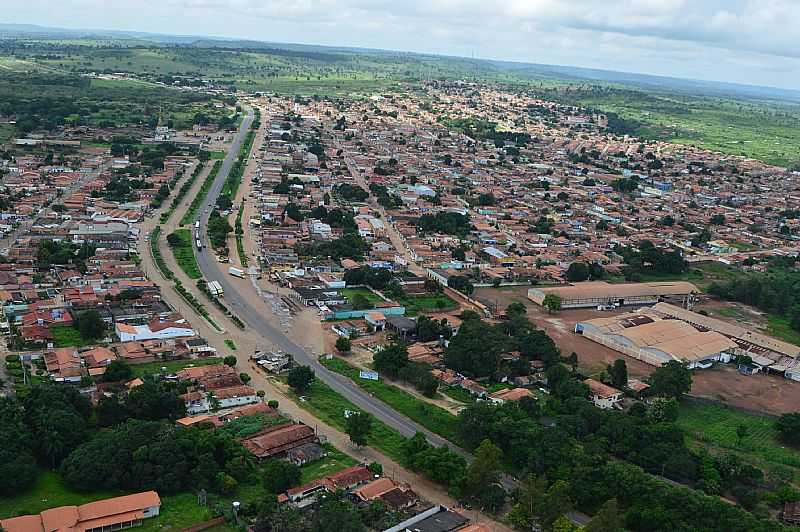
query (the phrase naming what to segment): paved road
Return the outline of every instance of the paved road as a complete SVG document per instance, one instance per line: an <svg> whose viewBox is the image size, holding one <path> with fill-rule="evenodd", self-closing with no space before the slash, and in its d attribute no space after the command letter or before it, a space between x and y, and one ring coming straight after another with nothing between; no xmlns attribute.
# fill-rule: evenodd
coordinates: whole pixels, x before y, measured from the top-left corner
<svg viewBox="0 0 800 532"><path fill-rule="evenodd" d="M217 261L209 248L205 248L197 257L199 267L206 279L219 281L224 290L226 302L234 313L254 331L279 349L293 356L298 363L312 367L319 379L362 410L369 413L407 437L411 437L417 432L422 432L432 444L438 446L447 445L464 456L468 456L466 452L434 433L421 426L370 395L347 378L337 373L331 372L320 363L316 355L308 352L289 338L269 320L270 312L265 302L257 308L241 293L247 290L255 290L248 280L237 279L227 273L228 265ZM252 110L249 111L241 126L221 167L216 180L204 202L198 216L202 228L206 227L210 212L235 161L240 147L247 133L253 118ZM207 239L204 231L203 238Z"/></svg>

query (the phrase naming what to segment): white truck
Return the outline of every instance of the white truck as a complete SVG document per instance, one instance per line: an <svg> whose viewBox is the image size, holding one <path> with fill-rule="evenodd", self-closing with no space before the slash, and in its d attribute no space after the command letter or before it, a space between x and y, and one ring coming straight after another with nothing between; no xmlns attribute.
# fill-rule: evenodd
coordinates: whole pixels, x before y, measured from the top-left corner
<svg viewBox="0 0 800 532"><path fill-rule="evenodd" d="M213 295L217 297L222 297L224 294L224 289L218 281L210 281L207 285L209 292Z"/></svg>
<svg viewBox="0 0 800 532"><path fill-rule="evenodd" d="M230 275L240 278L244 279L245 277L245 272L241 269L233 267L229 267L228 271Z"/></svg>

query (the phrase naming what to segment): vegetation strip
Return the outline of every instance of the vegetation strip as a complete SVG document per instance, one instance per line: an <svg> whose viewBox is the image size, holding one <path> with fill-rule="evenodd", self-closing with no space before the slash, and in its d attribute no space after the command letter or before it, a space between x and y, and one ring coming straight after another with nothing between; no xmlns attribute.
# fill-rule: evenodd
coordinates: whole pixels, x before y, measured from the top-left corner
<svg viewBox="0 0 800 532"><path fill-rule="evenodd" d="M355 383L375 397L429 430L454 443L458 443L459 438L457 433L458 417L442 408L420 399L397 387L382 381L376 381L361 379L359 369L338 358L327 360L323 358L321 362L330 370L348 377Z"/></svg>
<svg viewBox="0 0 800 532"><path fill-rule="evenodd" d="M179 222L181 226L191 223L196 215L200 206L205 199L222 165L222 160L217 160L203 183L203 184L184 215Z"/></svg>

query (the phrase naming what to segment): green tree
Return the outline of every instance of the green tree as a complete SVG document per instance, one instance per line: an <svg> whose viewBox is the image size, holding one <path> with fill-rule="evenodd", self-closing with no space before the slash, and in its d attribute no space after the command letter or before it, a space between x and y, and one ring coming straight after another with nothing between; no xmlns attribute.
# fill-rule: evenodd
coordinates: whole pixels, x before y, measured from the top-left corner
<svg viewBox="0 0 800 532"><path fill-rule="evenodd" d="M331 496L327 497L320 506L318 511L315 516L315 521L313 530L320 532L366 532L366 527L362 522L356 507L353 504L346 500L342 493L338 493Z"/></svg>
<svg viewBox="0 0 800 532"><path fill-rule="evenodd" d="M374 368L379 372L394 378L398 377L403 369L409 364L407 347L403 344L397 343L393 343L376 352L373 357Z"/></svg>
<svg viewBox="0 0 800 532"><path fill-rule="evenodd" d="M616 499L610 499L604 503L596 513L590 522L583 529L584 532L624 532L624 525L622 517L619 512L618 505Z"/></svg>
<svg viewBox="0 0 800 532"><path fill-rule="evenodd" d="M651 386L650 390L652 394L680 399L683 395L691 390L692 382L692 376L687 364L679 361L670 361L665 363L654 371L649 380Z"/></svg>
<svg viewBox="0 0 800 532"><path fill-rule="evenodd" d="M351 340L346 337L341 336L336 339L335 346L336 350L340 352L350 352L351 348Z"/></svg>
<svg viewBox="0 0 800 532"><path fill-rule="evenodd" d="M306 393L310 387L315 378L314 371L308 366L301 365L294 368L290 371L287 377L287 381L290 387L298 394Z"/></svg>
<svg viewBox="0 0 800 532"><path fill-rule="evenodd" d="M89 340L101 338L105 335L106 326L100 314L97 310L90 310L80 313L76 319L77 323L77 326L82 338Z"/></svg>
<svg viewBox="0 0 800 532"><path fill-rule="evenodd" d="M588 265L584 262L572 262L569 266L565 274L566 280L570 282L578 282L587 280L589 277L589 269Z"/></svg>
<svg viewBox="0 0 800 532"><path fill-rule="evenodd" d="M301 469L293 463L286 460L269 460L262 466L263 481L265 489L270 493L279 494L284 492L288 489L299 485L301 476Z"/></svg>
<svg viewBox="0 0 800 532"><path fill-rule="evenodd" d="M775 426L780 439L786 443L793 445L800 445L800 412L782 414L776 421Z"/></svg>
<svg viewBox="0 0 800 532"><path fill-rule="evenodd" d="M237 357L233 355L229 355L224 357L223 362L226 365L231 367L235 367L237 364Z"/></svg>
<svg viewBox="0 0 800 532"><path fill-rule="evenodd" d="M499 483L502 467L503 454L501 449L486 438L478 447L475 452L475 460L467 467L462 484L462 495L466 498L493 512L497 510L503 501L498 501L494 494L493 488Z"/></svg>
<svg viewBox="0 0 800 532"><path fill-rule="evenodd" d="M543 298L542 306L547 309L549 313L555 313L561 310L562 305L562 301L560 296L556 294L550 293L545 295L544 300Z"/></svg>
<svg viewBox="0 0 800 532"><path fill-rule="evenodd" d="M627 387L628 379L627 365L624 359L616 359L612 365L608 365L606 370L611 379L611 384L615 387L621 390Z"/></svg>
<svg viewBox="0 0 800 532"><path fill-rule="evenodd" d="M346 420L345 427L345 433L349 436L352 443L359 447L363 446L367 444L367 437L371 430L373 418L370 414L363 412L350 413Z"/></svg>
<svg viewBox="0 0 800 532"><path fill-rule="evenodd" d="M106 371L103 375L103 380L107 382L116 382L129 380L133 375L133 371L130 366L123 360L114 360L106 367Z"/></svg>

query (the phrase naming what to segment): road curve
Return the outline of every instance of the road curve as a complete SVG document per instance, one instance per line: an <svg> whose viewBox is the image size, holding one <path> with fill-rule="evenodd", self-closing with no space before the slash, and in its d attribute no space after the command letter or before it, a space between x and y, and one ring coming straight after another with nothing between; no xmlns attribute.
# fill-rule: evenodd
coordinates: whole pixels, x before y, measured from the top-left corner
<svg viewBox="0 0 800 532"><path fill-rule="evenodd" d="M262 308L255 308L241 293L248 290L255 290L248 279L236 279L227 273L228 265L217 262L211 249L207 247L197 254L197 261L200 269L207 280L216 280L223 286L226 302L233 312L258 334L279 349L293 356L297 363L311 367L319 379L363 411L371 414L406 437L410 437L421 431L431 444L438 446L446 445L463 456L469 459L468 453L440 436L428 430L364 391L347 377L331 371L321 364L316 356L295 343L289 338L268 319L269 311L265 302ZM237 157L241 146L253 120L253 110L248 108L247 114L240 127L223 162L216 179L201 207L197 216L202 228L206 227L211 210ZM207 234L203 230L203 238L207 241Z"/></svg>

